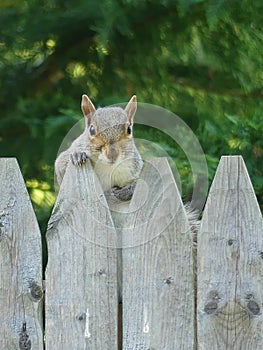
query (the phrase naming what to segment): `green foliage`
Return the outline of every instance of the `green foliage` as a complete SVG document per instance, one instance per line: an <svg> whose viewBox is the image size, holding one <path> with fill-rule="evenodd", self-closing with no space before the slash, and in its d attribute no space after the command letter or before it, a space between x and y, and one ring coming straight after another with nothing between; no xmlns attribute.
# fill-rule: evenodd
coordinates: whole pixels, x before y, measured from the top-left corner
<svg viewBox="0 0 263 350"><path fill-rule="evenodd" d="M262 201L263 195L263 170L262 166L263 148L263 111L259 111L257 114L253 115L249 118L241 118L237 116L226 115L219 121L212 121L206 120L200 127L200 134L205 152L209 155L208 158L209 167L211 171L211 178L213 178L216 166L221 155L242 155L247 165L248 171L252 179L255 190L260 201Z"/></svg>
<svg viewBox="0 0 263 350"><path fill-rule="evenodd" d="M0 155L17 157L28 185L43 231L54 200L53 166L59 146L67 132L81 117L79 105L81 93L87 92L97 106L125 101L135 92L139 101L159 105L172 111L184 119L195 132L204 148L209 165L211 179L221 154L243 154L261 206L263 202L262 165L262 107L263 58L261 54L263 39L262 23L263 3L259 0L230 1L226 0L100 0L32 0L28 1L8 0L0 3ZM152 138L169 153L182 178L184 193L188 193L191 174L186 158L165 135L153 130L137 128L143 139Z"/></svg>

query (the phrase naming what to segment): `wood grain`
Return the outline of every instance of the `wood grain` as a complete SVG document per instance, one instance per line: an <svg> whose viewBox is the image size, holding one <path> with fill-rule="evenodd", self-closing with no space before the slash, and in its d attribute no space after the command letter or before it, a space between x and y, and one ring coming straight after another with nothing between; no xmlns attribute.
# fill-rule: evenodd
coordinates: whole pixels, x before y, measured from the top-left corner
<svg viewBox="0 0 263 350"><path fill-rule="evenodd" d="M262 349L263 339L263 327L262 308L263 294L262 290L263 272L263 226L262 217L242 156L230 156L221 158L207 201L198 238L198 307L197 311L198 333L198 349L229 349L234 350L251 349L256 350Z"/></svg>
<svg viewBox="0 0 263 350"><path fill-rule="evenodd" d="M41 236L34 212L18 165L16 159L12 158L1 158L0 161L0 311L1 316L0 339L0 349L30 349L43 349L42 314L42 267Z"/></svg>
<svg viewBox="0 0 263 350"><path fill-rule="evenodd" d="M129 219L122 231L123 248L122 253L123 272L122 277L123 321L123 349L132 350L161 349L165 350L178 349L193 349L194 339L194 299L192 253L192 238L182 202L167 160L159 158L145 164L142 174L137 186L129 208Z"/></svg>
<svg viewBox="0 0 263 350"><path fill-rule="evenodd" d="M117 287L117 237L106 201L89 160L84 166L78 168L69 163L50 221L47 236L49 257L46 275L46 350L68 349L113 350L117 349L117 316L118 310Z"/></svg>

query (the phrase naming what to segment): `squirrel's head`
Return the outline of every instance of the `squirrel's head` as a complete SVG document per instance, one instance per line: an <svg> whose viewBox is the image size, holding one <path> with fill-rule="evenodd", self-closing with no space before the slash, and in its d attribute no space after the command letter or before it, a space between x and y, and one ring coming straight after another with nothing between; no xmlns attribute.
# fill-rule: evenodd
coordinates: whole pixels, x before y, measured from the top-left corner
<svg viewBox="0 0 263 350"><path fill-rule="evenodd" d="M81 108L86 121L86 129L90 147L95 160L101 160L103 163L112 164L120 162L128 156L128 152L132 149L131 145L129 146L133 141L132 131L134 118L137 108L137 101L135 95L131 98L124 110L119 107L109 107L99 108L96 110L93 104L87 95L83 95L82 98Z"/></svg>

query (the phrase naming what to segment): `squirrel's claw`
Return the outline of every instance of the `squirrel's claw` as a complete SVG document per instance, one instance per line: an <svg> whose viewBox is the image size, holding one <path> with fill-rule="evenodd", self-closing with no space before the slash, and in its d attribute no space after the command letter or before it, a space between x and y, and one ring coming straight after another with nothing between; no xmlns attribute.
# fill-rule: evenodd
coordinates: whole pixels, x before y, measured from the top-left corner
<svg viewBox="0 0 263 350"><path fill-rule="evenodd" d="M88 156L86 152L74 152L70 154L70 157L73 164L77 166L80 166L85 163L88 158Z"/></svg>

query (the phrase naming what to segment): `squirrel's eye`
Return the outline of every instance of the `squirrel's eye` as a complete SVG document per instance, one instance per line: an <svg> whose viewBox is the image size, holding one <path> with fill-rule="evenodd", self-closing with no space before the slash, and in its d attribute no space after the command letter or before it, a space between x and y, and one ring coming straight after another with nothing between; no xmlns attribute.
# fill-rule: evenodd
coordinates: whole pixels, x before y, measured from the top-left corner
<svg viewBox="0 0 263 350"><path fill-rule="evenodd" d="M89 129L90 134L91 136L95 136L96 134L96 133L95 129L93 125L91 125Z"/></svg>
<svg viewBox="0 0 263 350"><path fill-rule="evenodd" d="M127 134L130 135L131 135L132 131L132 125L129 125L127 128Z"/></svg>

